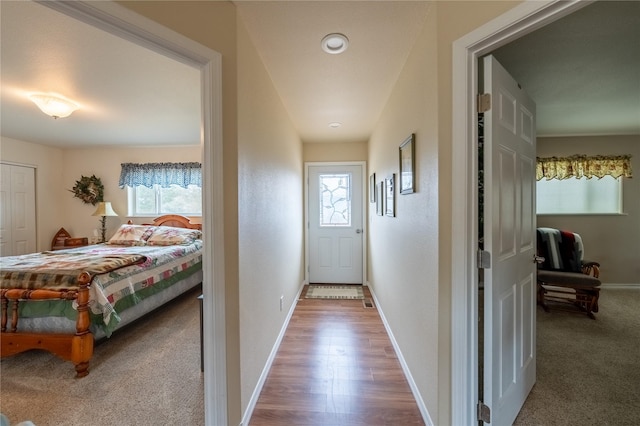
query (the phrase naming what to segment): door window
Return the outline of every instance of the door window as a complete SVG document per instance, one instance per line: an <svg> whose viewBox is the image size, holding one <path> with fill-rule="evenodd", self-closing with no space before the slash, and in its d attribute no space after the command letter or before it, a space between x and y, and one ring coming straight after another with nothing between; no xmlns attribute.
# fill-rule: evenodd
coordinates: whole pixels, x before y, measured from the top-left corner
<svg viewBox="0 0 640 426"><path fill-rule="evenodd" d="M351 173L339 173L337 174L319 174L319 187L320 205L319 218L321 227L330 227L351 226Z"/></svg>

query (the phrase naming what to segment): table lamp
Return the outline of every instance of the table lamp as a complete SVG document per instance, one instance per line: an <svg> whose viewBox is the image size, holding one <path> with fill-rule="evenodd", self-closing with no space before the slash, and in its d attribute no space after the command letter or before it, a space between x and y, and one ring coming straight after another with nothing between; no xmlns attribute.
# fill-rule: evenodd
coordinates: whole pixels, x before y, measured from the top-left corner
<svg viewBox="0 0 640 426"><path fill-rule="evenodd" d="M112 209L111 202L99 202L96 211L91 216L101 216L101 243L104 243L106 240L106 216L118 216L118 214Z"/></svg>

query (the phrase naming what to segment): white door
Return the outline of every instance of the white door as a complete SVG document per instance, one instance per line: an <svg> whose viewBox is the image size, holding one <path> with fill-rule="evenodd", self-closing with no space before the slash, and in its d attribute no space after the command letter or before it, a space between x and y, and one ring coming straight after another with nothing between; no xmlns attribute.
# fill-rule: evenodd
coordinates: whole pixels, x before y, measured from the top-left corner
<svg viewBox="0 0 640 426"><path fill-rule="evenodd" d="M308 271L309 283L363 284L363 239L364 235L363 224L363 165L309 165L308 170Z"/></svg>
<svg viewBox="0 0 640 426"><path fill-rule="evenodd" d="M534 257L535 249L535 104L495 59L491 56L484 58L484 92L491 95L491 108L484 114L485 212L484 230L485 248L491 255L491 266L485 270L484 343L484 402L491 410L491 426L511 425L516 417L535 382L536 366L536 285Z"/></svg>
<svg viewBox="0 0 640 426"><path fill-rule="evenodd" d="M36 248L35 186L35 169L30 167L2 164L1 168L0 195L0 256L18 255L35 252Z"/></svg>

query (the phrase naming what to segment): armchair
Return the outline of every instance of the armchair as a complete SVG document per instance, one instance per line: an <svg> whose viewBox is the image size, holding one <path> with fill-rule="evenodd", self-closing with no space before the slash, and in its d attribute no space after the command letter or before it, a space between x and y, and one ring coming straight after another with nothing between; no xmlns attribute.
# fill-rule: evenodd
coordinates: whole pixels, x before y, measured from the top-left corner
<svg viewBox="0 0 640 426"><path fill-rule="evenodd" d="M552 228L537 228L537 241L538 255L541 259L537 271L538 302L547 313L549 309L547 302L557 302L563 305L571 305L586 313L589 318L595 319L594 313L598 311L598 301L601 282L599 278L599 262L585 261L583 257L584 250L582 240L579 234Z"/></svg>

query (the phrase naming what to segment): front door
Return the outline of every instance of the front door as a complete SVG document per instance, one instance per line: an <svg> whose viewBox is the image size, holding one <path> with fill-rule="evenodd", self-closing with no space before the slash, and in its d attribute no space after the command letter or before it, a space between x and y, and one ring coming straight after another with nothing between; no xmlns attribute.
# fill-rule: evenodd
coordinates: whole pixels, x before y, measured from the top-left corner
<svg viewBox="0 0 640 426"><path fill-rule="evenodd" d="M484 313L484 402L491 410L491 425L511 425L515 419L535 382L536 368L536 283L534 258L535 250L535 164L536 158L535 137L535 104L496 60L490 55L484 59L484 92L490 94L491 107L484 115L484 159L485 165L484 246L491 256L491 265L485 270Z"/></svg>
<svg viewBox="0 0 640 426"><path fill-rule="evenodd" d="M347 164L343 165L308 165L308 214L307 218L308 242L308 283L363 284L363 240L364 236L363 223L363 165Z"/></svg>

